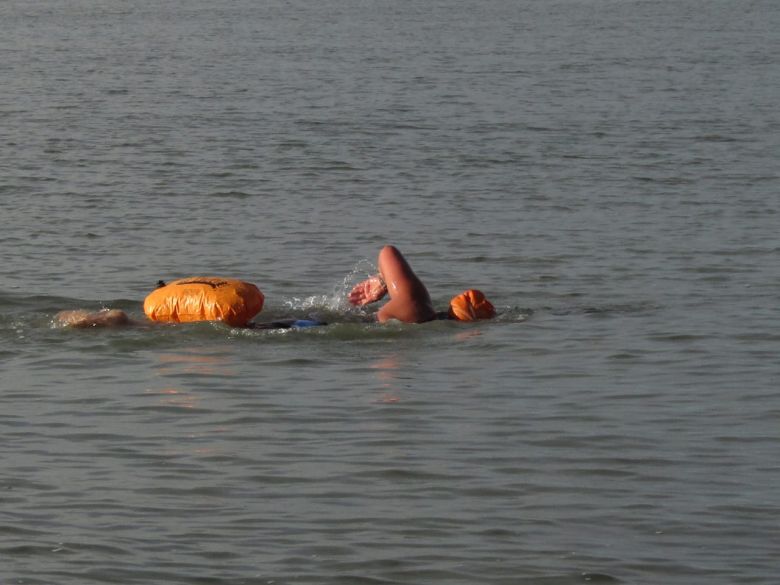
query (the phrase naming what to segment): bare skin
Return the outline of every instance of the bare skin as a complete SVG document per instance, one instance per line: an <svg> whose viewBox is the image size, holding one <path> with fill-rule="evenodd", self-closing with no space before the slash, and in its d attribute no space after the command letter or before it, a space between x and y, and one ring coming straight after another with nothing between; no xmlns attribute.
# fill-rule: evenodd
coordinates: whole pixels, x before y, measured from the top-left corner
<svg viewBox="0 0 780 585"><path fill-rule="evenodd" d="M80 328L95 327L111 327L129 325L131 321L124 311L117 309L105 309L98 311L76 310L68 310L59 312L54 318L58 325Z"/></svg>
<svg viewBox="0 0 780 585"><path fill-rule="evenodd" d="M355 286L348 296L350 303L360 306L381 300L387 293L391 299L377 312L377 320L382 323L392 319L408 323L421 323L433 320L437 316L426 288L397 248L389 245L382 248L378 257L379 275L371 277Z"/></svg>

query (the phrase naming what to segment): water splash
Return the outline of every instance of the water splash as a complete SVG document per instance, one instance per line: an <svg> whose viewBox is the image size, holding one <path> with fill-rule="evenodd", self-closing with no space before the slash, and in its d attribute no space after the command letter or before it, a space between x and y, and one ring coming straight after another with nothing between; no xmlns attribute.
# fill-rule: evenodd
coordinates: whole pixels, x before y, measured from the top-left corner
<svg viewBox="0 0 780 585"><path fill-rule="evenodd" d="M342 280L334 285L329 294L317 295L302 298L294 297L284 301L284 305L293 312L306 311L323 311L344 316L363 316L367 314L365 310L355 307L348 302L347 295L355 285L378 272L377 267L366 258L357 262L349 272L344 276Z"/></svg>

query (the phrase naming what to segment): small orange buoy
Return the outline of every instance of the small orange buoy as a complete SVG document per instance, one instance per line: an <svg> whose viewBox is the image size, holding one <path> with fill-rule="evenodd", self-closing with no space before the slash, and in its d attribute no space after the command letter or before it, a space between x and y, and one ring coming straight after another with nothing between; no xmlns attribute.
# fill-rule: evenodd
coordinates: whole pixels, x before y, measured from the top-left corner
<svg viewBox="0 0 780 585"><path fill-rule="evenodd" d="M215 277L192 277L174 281L160 287L148 295L144 302L144 312L151 320L170 322L221 321L233 326L244 326L263 309L264 295L255 285L241 280Z"/></svg>

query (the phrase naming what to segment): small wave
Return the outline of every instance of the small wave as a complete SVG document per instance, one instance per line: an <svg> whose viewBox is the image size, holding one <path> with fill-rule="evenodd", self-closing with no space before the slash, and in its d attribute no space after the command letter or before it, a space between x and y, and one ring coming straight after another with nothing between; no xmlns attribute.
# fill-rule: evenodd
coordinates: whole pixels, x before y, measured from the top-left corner
<svg viewBox="0 0 780 585"><path fill-rule="evenodd" d="M232 191L222 191L213 193L211 196L216 198L237 199L247 199L253 196L251 193L247 193L242 191L230 190Z"/></svg>
<svg viewBox="0 0 780 585"><path fill-rule="evenodd" d="M524 322L531 318L535 312L534 309L515 306L496 306L496 316L493 320L494 322L503 323L519 323Z"/></svg>
<svg viewBox="0 0 780 585"><path fill-rule="evenodd" d="M606 583L610 584L615 583L615 584L623 582L620 579L604 573L583 572L581 575L582 580L587 583L594 583L599 584Z"/></svg>
<svg viewBox="0 0 780 585"><path fill-rule="evenodd" d="M647 302L637 302L635 303L619 303L599 305L578 305L559 307L555 307L547 306L540 309L557 316L563 316L575 314L582 314L597 317L606 317L618 314L639 314L657 311L659 307L655 304Z"/></svg>

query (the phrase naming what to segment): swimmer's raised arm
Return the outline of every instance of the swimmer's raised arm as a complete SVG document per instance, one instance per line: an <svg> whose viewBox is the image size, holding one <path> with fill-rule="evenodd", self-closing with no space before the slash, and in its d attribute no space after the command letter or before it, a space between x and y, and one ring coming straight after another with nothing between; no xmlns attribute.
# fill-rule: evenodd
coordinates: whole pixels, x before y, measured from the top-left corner
<svg viewBox="0 0 780 585"><path fill-rule="evenodd" d="M377 320L383 322L393 319L409 323L420 323L433 320L436 316L429 294L425 286L417 276L399 250L393 246L389 245L383 247L378 255L379 277L373 276L355 286L349 294L351 304L362 305L382 299L386 293L390 296L390 301L383 306L377 314Z"/></svg>

